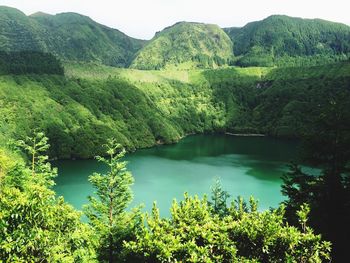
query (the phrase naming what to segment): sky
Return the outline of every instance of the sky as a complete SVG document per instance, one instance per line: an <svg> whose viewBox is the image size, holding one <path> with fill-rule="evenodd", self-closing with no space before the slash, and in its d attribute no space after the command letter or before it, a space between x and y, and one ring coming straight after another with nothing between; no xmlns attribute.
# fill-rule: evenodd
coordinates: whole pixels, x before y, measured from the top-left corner
<svg viewBox="0 0 350 263"><path fill-rule="evenodd" d="M332 21L344 23L350 25L350 0L344 0L230 0L116 0L100 0L96 1L86 0L0 0L0 5L14 7L29 15L38 11L53 14L64 12L74 12L89 16L97 22L119 30L134 38L148 39L152 38L156 32L179 21L185 21L209 23L216 24L221 27L244 26L246 23L263 19L272 14L281 14L298 17L309 18L319 18Z"/></svg>

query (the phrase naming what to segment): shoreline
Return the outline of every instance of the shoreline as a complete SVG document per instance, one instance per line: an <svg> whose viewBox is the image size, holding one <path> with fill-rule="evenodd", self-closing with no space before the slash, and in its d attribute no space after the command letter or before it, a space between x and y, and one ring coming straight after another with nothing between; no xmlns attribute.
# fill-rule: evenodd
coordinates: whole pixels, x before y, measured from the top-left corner
<svg viewBox="0 0 350 263"><path fill-rule="evenodd" d="M261 134L247 133L248 134L244 133L234 133L226 132L223 134L232 136L249 137L266 137L266 135L265 134Z"/></svg>
<svg viewBox="0 0 350 263"><path fill-rule="evenodd" d="M239 133L221 132L215 133L188 133L178 138L174 141L170 143L166 143L162 141L158 140L152 145L145 147L136 148L132 150L127 151L127 154L135 152L139 150L152 148L153 147L169 145L176 144L181 140L189 136L195 135L208 134L221 134L230 136L243 137L264 137L268 136L264 134L246 133ZM56 158L50 158L49 161L51 162L69 160L90 160L95 159L95 157L81 158L77 157L73 158L60 158L54 157Z"/></svg>

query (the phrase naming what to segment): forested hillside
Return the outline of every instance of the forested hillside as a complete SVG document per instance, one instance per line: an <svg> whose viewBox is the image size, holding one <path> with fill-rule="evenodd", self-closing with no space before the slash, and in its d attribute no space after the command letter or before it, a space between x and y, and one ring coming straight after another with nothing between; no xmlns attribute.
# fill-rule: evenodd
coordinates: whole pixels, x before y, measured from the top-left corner
<svg viewBox="0 0 350 263"><path fill-rule="evenodd" d="M101 145L110 137L114 137L128 149L132 150L142 147L148 147L158 143L169 143L174 142L188 133L212 131L224 126L222 105L214 102L209 89L174 80L150 81L145 81L137 83L120 77L113 77L90 79L76 77L68 79L60 76L49 76L31 75L15 76L1 76L0 92L1 114L7 117L0 120L2 133L12 138L22 138L30 134L33 129L39 127L44 130L50 139L52 157L67 158L75 157L86 158L102 153ZM144 78L153 77L152 73L148 73Z"/></svg>
<svg viewBox="0 0 350 263"><path fill-rule="evenodd" d="M144 45L145 41L134 39L117 30L98 24L88 17L73 13L64 13L56 15L50 15L42 13L38 13L28 16L16 9L2 6L0 8L0 51L38 51L49 52L55 55L62 60L79 61L93 61L108 65L122 67L127 67L130 63L135 53Z"/></svg>
<svg viewBox="0 0 350 263"><path fill-rule="evenodd" d="M35 74L49 74L64 75L64 69L60 61L56 57L49 53L44 53L37 51L28 51L8 52L0 51L0 75L6 75L10 74L19 75L32 73Z"/></svg>
<svg viewBox="0 0 350 263"><path fill-rule="evenodd" d="M143 69L149 70L154 69L171 68L178 67L183 69L198 68L214 68L219 66L226 65L232 60L232 44L229 38L222 29L215 25L210 25L198 23L179 22L157 33L153 39L142 49L137 54L131 65L132 68Z"/></svg>
<svg viewBox="0 0 350 263"><path fill-rule="evenodd" d="M259 81L255 82L253 86L249 86L243 90L241 84L235 84L225 81L216 84L218 88L214 89L217 93L217 97L226 100L227 107L239 98L240 102L245 106L241 108L240 114L232 115L232 118L227 120L227 129L237 132L245 132L261 133L279 137L290 137L299 138L309 133L310 127L318 117L320 113L318 109L320 104L329 99L338 91L342 91L346 92L350 91L350 63L344 62L342 63L330 64L322 66L287 68L274 68L268 71ZM344 101L350 101L350 97L344 96ZM232 114L233 110L228 107L227 112Z"/></svg>
<svg viewBox="0 0 350 263"><path fill-rule="evenodd" d="M65 61L74 61L97 62L101 64L119 67L130 67L145 70L171 68L187 69L196 68L215 68L228 65L247 66L299 66L324 64L348 59L350 51L350 26L317 19L313 20L277 15L271 16L261 21L252 22L241 28L227 28L223 30L215 25L187 22L180 22L159 32L149 41L135 39L128 36L119 31L97 23L88 17L74 13L63 13L55 15L51 15L39 12L29 16L14 8L0 6L0 51L40 51L52 54Z"/></svg>
<svg viewBox="0 0 350 263"><path fill-rule="evenodd" d="M318 19L304 19L278 15L273 15L261 21L252 22L241 28L224 28L225 32L229 35L233 42L234 48L234 53L237 58L236 64L242 66L259 66L288 65L292 66L305 65L320 64L338 60L343 60L349 57L350 49L350 27L346 25Z"/></svg>
<svg viewBox="0 0 350 263"><path fill-rule="evenodd" d="M308 132L308 123L312 123L317 115L317 105L335 89L349 89L350 77L350 63L344 63L315 67L290 69L268 68L235 68L211 70L170 71L145 71L121 69L91 64L71 63L65 66L66 76L29 74L23 75L9 75L1 76L0 90L1 114L7 117L0 119L0 126L3 136L19 139L29 135L34 128L43 129L51 140L51 158L87 158L101 153L101 146L106 139L113 136L129 150L151 146L157 143L171 143L190 133L216 132L261 133L277 136L298 137Z"/></svg>

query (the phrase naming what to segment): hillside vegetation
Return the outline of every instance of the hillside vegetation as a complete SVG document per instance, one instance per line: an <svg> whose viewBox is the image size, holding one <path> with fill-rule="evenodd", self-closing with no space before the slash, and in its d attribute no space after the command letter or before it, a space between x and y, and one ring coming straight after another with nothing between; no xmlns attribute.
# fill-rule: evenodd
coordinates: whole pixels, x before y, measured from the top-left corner
<svg viewBox="0 0 350 263"><path fill-rule="evenodd" d="M225 28L224 30L230 37L233 42L234 49L234 53L238 58L235 64L243 66L261 66L284 65L306 65L326 63L330 61L343 60L349 56L350 50L350 27L346 25L318 19L304 19L278 15L273 15L261 21L252 22L241 28Z"/></svg>
<svg viewBox="0 0 350 263"><path fill-rule="evenodd" d="M0 126L2 137L19 139L31 134L33 128L43 129L50 139L51 147L50 156L54 158L87 158L101 153L101 146L108 138L113 136L129 150L151 146L158 143L170 143L175 142L187 134L209 132L263 133L278 136L298 137L308 131L308 125L317 117L317 105L325 96L329 96L334 89L350 89L350 63L340 63L332 65L294 69L264 68L232 68L212 70L166 71L145 71L115 68L93 64L76 63L65 66L66 76L29 74L23 75L5 75L0 77L0 114L7 117L0 119Z"/></svg>
<svg viewBox="0 0 350 263"><path fill-rule="evenodd" d="M94 61L113 66L123 67L127 67L130 63L135 53L143 46L145 41L134 39L117 30L99 24L88 17L73 13L65 13L54 15L50 15L42 13L38 13L28 16L16 9L2 6L0 8L0 51L38 51L49 52L64 60L79 61Z"/></svg>
<svg viewBox="0 0 350 263"><path fill-rule="evenodd" d="M60 62L56 57L49 53L44 53L36 51L28 51L10 52L6 52L0 51L0 75L14 74L18 75L31 73L38 74L49 74L64 75L64 71L63 67Z"/></svg>
<svg viewBox="0 0 350 263"><path fill-rule="evenodd" d="M1 115L7 117L0 120L0 128L3 134L10 138L23 138L31 132L36 127L44 130L50 139L52 157L67 158L77 157L86 158L102 153L101 145L110 137L114 137L128 149L132 150L142 147L150 147L157 143L168 143L175 142L187 133L197 133L216 130L224 127L224 106L212 100L211 91L208 87L197 86L171 79L163 79L159 81L130 81L125 78L113 76L105 78L87 79L76 77L66 78L61 76L45 75L27 75L17 76L1 76L0 89ZM158 78L150 73L145 77Z"/></svg>
<svg viewBox="0 0 350 263"><path fill-rule="evenodd" d="M311 20L278 15L271 16L261 21L252 22L241 28L228 28L222 29L215 25L189 22L179 22L159 32L149 41L135 39L128 36L119 31L97 23L88 17L74 13L63 13L55 15L51 15L39 12L29 16L14 8L0 6L0 51L39 51L52 54L65 61L76 61L93 62L106 65L120 67L128 67L145 70L174 69L215 68L228 65L246 66L296 66L317 65L346 60L350 57L350 26L317 19Z"/></svg>
<svg viewBox="0 0 350 263"><path fill-rule="evenodd" d="M179 67L183 69L196 68L213 68L228 64L232 59L232 44L229 38L222 29L215 25L211 25L198 23L180 22L159 32L155 36L144 48L139 51L131 65L132 68L143 69L155 69Z"/></svg>

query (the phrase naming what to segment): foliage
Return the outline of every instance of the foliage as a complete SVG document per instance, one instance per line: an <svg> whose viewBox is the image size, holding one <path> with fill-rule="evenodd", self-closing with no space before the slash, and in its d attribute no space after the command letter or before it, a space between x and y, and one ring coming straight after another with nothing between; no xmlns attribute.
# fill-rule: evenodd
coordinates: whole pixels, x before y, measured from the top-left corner
<svg viewBox="0 0 350 263"><path fill-rule="evenodd" d="M45 53L32 51L6 52L0 51L0 75L14 74L18 75L31 73L38 74L52 74L63 75L64 71L60 61L56 59L53 55Z"/></svg>
<svg viewBox="0 0 350 263"><path fill-rule="evenodd" d="M53 178L57 176L57 169L51 169L51 165L48 161L48 156L44 154L46 153L50 146L48 143L48 139L43 132L37 132L31 137L27 137L25 141L21 140L17 141L17 145L25 151L29 156L31 171L32 180L38 184L44 185L48 187L54 185Z"/></svg>
<svg viewBox="0 0 350 263"><path fill-rule="evenodd" d="M334 88L346 90L349 85L349 63L339 63L333 65L298 68L231 68L211 70L165 71L144 71L114 68L89 64L72 64L66 67L67 77L48 75L12 75L0 77L0 114L5 117L0 119L0 136L4 141L12 138L22 139L29 135L32 129L38 128L46 133L52 146L49 151L50 158L88 158L103 153L104 149L100 146L110 137L114 137L128 150L152 146L158 143L174 143L187 134L210 132L263 133L275 136L299 137L308 131L311 123L317 118L317 105L326 97L333 92Z"/></svg>
<svg viewBox="0 0 350 263"><path fill-rule="evenodd" d="M145 41L139 40L129 37L116 29L112 29L97 23L88 17L73 13L63 13L55 15L50 15L42 13L38 13L28 16L16 9L7 7L0 7L0 23L1 27L0 50L7 51L35 51L50 52L55 55L64 60L79 61L94 61L108 65L124 67L128 66L135 53L143 46Z"/></svg>
<svg viewBox="0 0 350 263"><path fill-rule="evenodd" d="M258 93L256 97L256 103L252 113L252 125L256 125L264 133L280 137L301 137L306 134L312 134L312 125L318 118L320 105L324 105L324 99L341 90L345 92L349 92L350 75L344 72L349 72L349 63L340 63L335 65L282 69L275 69L270 71L264 78L258 87ZM342 96L345 103L350 102L350 96Z"/></svg>
<svg viewBox="0 0 350 263"><path fill-rule="evenodd" d="M153 69L160 69L177 67L182 69L195 68L213 68L227 64L232 58L232 42L222 29L215 25L209 25L197 23L179 22L172 26L166 28L160 32L156 33L155 37L137 53L131 65L132 68L148 70Z"/></svg>
<svg viewBox="0 0 350 263"><path fill-rule="evenodd" d="M319 262L329 259L330 243L321 241L320 236L314 234L310 228L306 228L304 232L300 232L297 228L288 226L284 222L284 208L282 207L276 210L261 212L256 211L256 204L253 200L250 212L238 208L242 206L242 200L237 207L233 206L229 207L230 214L222 218L212 214L206 198L191 197L185 194L184 200L179 203L174 201L171 210L171 219L160 218L158 209L155 205L151 215L146 216L146 225L137 235L137 240L124 243L130 258L142 259L143 262L233 262Z"/></svg>
<svg viewBox="0 0 350 263"><path fill-rule="evenodd" d="M41 134L35 136L41 139L38 146L36 142L31 146L25 145L26 148L37 154L35 160L42 160L35 163L35 175L33 175L32 167L26 167L22 161L8 161L7 168L3 158L1 157L0 170L4 171L3 167L6 166L3 183L0 186L0 258L6 262L94 262L95 254L92 237L92 232L90 228L81 222L81 213L76 212L71 206L65 203L62 197L56 198L54 192L41 182L45 181L46 177L52 177L56 175L55 171L51 169L47 162L47 156L43 156L41 151L34 151L35 148L47 149L46 140L41 140L45 137ZM37 180L33 180L33 176L37 177ZM34 142L34 137L29 140Z"/></svg>
<svg viewBox="0 0 350 263"><path fill-rule="evenodd" d="M35 185L27 186L24 192L14 187L5 187L0 194L0 205L1 209L0 218L1 231L0 236L0 257L7 262L71 262L91 260L93 263L94 251L90 241L91 230L80 222L80 214L75 211L72 207L64 203L62 199L56 199L53 191L49 190L43 186Z"/></svg>
<svg viewBox="0 0 350 263"><path fill-rule="evenodd" d="M226 28L225 31L230 37L234 45L234 53L237 58L235 64L242 66L270 66L274 65L283 66L302 66L322 64L328 63L332 61L347 60L350 52L350 29L347 25L316 19L306 19L296 18L280 15L273 15L261 21L251 22L241 28Z"/></svg>
<svg viewBox="0 0 350 263"><path fill-rule="evenodd" d="M281 192L289 198L285 202L287 208L289 221L294 224L296 219L293 213L300 204L305 202L309 204L311 209L310 214L310 224L317 232L321 233L335 245L333 251L335 260L341 261L347 258L347 250L346 241L350 231L348 223L350 219L350 208L349 181L350 175L349 171L350 145L350 115L348 111L350 105L349 101L350 93L349 89L336 88L321 100L317 110L318 116L310 129L310 133L305 135L304 152L304 159L310 163L319 166L323 171L317 175L311 175L304 172L297 166L294 165L289 173L284 178L284 184Z"/></svg>
<svg viewBox="0 0 350 263"><path fill-rule="evenodd" d="M125 147L129 150L144 147L149 147L157 143L172 143L189 133L211 131L219 129L224 126L223 113L223 105L212 101L211 92L208 88L178 81L171 79L163 79L159 82L137 82L114 77L91 80L78 78L72 79L57 76L28 75L24 76L7 76L1 77L0 88L0 112L6 118L0 119L0 129L7 138L23 139L30 134L30 130L38 127L46 133L50 139L50 158L87 158L99 154L103 154L102 144L110 137L114 137ZM151 72L148 76L153 77Z"/></svg>
<svg viewBox="0 0 350 263"><path fill-rule="evenodd" d="M85 212L92 226L99 241L97 252L100 260L103 261L113 262L121 260L122 241L132 238L137 225L138 209L129 214L125 212L132 199L132 193L130 187L133 182L133 178L130 172L126 171L126 162L121 160L124 156L125 150L121 148L121 145L116 143L114 139L110 139L106 145L108 158L101 157L97 157L98 160L104 163L108 166L108 172L104 174L93 173L88 179L96 190L96 197L92 196L89 197L90 204L86 206Z"/></svg>
<svg viewBox="0 0 350 263"><path fill-rule="evenodd" d="M230 196L228 192L222 189L222 185L220 179L216 179L213 186L211 188L211 201L208 202L208 205L212 208L212 212L215 214L220 215L218 216L223 217L227 215L229 211L227 207L227 201Z"/></svg>

